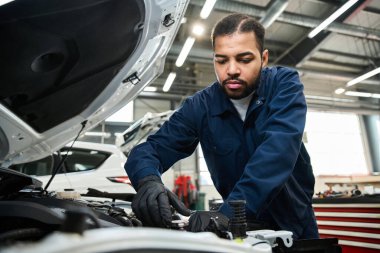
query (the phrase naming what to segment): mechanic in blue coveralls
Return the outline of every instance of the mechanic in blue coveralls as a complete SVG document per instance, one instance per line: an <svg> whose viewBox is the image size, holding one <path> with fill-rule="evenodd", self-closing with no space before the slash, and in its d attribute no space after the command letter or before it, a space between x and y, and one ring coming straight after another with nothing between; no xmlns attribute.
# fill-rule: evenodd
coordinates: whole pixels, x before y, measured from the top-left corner
<svg viewBox="0 0 380 253"><path fill-rule="evenodd" d="M171 206L184 215L190 215L189 211L182 206L169 190L163 186L160 176L177 161L191 155L200 142L213 183L225 202L218 211L199 211L191 214L188 230L196 232L205 230L211 218L217 218L223 225L231 217L232 211L228 204L229 200L246 200L246 218L254 224L264 224L271 229L292 231L294 239L319 238L312 206L312 196L315 182L309 156L302 142L307 108L302 84L296 71L285 67L267 67L268 59L268 50L264 50L264 37L265 31L262 25L250 17L242 14L232 14L219 21L214 28L211 36L214 55L214 65L217 81L184 101L181 106L160 129L157 133L149 137L147 141L134 148L129 155L125 168L137 192L132 205L133 210L146 226L168 227L171 222Z"/></svg>

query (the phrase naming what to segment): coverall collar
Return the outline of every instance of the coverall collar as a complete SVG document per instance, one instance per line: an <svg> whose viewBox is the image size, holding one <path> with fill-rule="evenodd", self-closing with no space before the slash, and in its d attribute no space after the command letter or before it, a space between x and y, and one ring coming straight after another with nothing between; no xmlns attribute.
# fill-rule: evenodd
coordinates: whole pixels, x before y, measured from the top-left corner
<svg viewBox="0 0 380 253"><path fill-rule="evenodd" d="M215 82L212 86L213 86L213 92L212 96L214 106L213 105L210 109L211 115L214 116L221 115L226 112L234 112L234 114L236 110L233 105L229 98L224 92L219 82ZM262 105L263 105L264 102L266 97L260 96L260 90L262 90L260 86L255 92L252 99L247 111L247 117L254 110ZM259 83L262 83L263 79L261 76L261 82Z"/></svg>

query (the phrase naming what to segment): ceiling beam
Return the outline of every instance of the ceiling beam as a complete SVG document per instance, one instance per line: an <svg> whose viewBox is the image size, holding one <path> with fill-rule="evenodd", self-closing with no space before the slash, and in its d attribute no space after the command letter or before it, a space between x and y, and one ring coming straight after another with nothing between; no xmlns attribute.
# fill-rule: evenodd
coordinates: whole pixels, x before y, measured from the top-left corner
<svg viewBox="0 0 380 253"><path fill-rule="evenodd" d="M305 62L317 51L318 51L322 44L322 42L332 35L332 31L322 31L314 37L310 38L306 35L296 43L290 49L286 51L274 61L274 64L286 65L300 67ZM365 0L360 0L356 3L349 9L336 19L336 21L341 22L345 21L353 15L357 14L359 10L363 9L366 2Z"/></svg>
<svg viewBox="0 0 380 253"><path fill-rule="evenodd" d="M322 79L337 80L337 81L346 82L353 79L357 77L357 75L351 74L344 72L335 71L327 70L313 70L305 68L297 68L297 70L305 74L309 74ZM212 49L206 49L197 47L193 47L190 52L186 61L188 62L197 63L210 64L211 67L213 63L212 58ZM168 55L168 59L175 59L178 57L178 53L181 47L181 43L174 43L171 47L175 50L170 50ZM376 85L380 85L380 81L376 79L373 78L362 81L363 84Z"/></svg>
<svg viewBox="0 0 380 253"><path fill-rule="evenodd" d="M330 54L332 55L345 57L350 58L354 58L364 60L371 60L373 61L380 60L380 57L372 55L368 56L364 55L355 54L344 52L336 51L325 49L321 49L317 52L323 53Z"/></svg>
<svg viewBox="0 0 380 253"><path fill-rule="evenodd" d="M223 12L232 13L241 13L249 15L254 17L263 18L266 14L266 8L259 6L251 4L241 2L237 2L229 0L218 0L214 6L214 10ZM380 41L380 30L371 28L353 25L346 24L338 22L334 22L328 26L326 30L333 32L344 34L352 36L359 37L376 40ZM295 25L304 27L313 28L319 25L323 20L322 20L308 16L296 14L288 12L283 12L277 19L276 21ZM206 0L191 0L189 5L194 5L202 7Z"/></svg>
<svg viewBox="0 0 380 253"><path fill-rule="evenodd" d="M259 22L262 24L264 28L268 28L284 11L288 5L288 0L272 0L267 4L266 8L266 12L265 16L261 18Z"/></svg>

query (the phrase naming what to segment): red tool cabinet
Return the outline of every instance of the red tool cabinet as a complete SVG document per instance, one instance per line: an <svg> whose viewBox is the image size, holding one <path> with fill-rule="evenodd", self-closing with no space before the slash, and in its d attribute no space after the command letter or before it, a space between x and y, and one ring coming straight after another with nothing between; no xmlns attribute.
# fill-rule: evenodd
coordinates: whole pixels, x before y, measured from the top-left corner
<svg viewBox="0 0 380 253"><path fill-rule="evenodd" d="M343 253L369 253L380 252L380 196L360 196L362 197L348 198L335 198L313 199L313 205L317 221L318 227L321 238L327 238L334 237L339 239L339 245L341 245Z"/></svg>

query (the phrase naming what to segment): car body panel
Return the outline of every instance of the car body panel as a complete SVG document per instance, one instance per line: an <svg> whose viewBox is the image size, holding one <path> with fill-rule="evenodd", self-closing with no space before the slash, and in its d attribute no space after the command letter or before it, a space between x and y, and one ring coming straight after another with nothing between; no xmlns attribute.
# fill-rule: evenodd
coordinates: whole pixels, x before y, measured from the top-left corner
<svg viewBox="0 0 380 253"><path fill-rule="evenodd" d="M269 243L257 239L254 244L236 241L221 239L211 232L193 233L189 233L182 231L167 230L155 228L103 228L101 229L91 230L85 231L83 235L76 234L58 233L53 234L37 245L29 244L12 247L4 250L3 253L33 253L42 252L61 253L65 252L78 253L111 252L140 252L159 253L163 252L212 253L271 253L272 249Z"/></svg>

